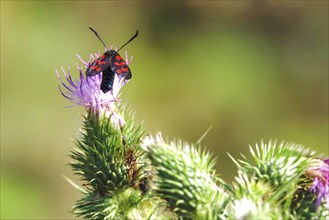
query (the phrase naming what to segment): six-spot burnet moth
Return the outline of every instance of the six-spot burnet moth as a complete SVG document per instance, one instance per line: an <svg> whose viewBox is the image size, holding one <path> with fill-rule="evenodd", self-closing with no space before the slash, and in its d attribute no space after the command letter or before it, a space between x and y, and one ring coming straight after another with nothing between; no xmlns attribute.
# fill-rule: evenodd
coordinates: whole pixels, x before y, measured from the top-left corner
<svg viewBox="0 0 329 220"><path fill-rule="evenodd" d="M138 29L135 34L135 35L130 38L126 43L117 50L108 50L105 44L98 34L93 28L89 27L90 30L94 32L94 33L102 43L106 49L106 52L97 59L92 62L89 66L86 71L86 76L93 76L102 72L102 80L100 88L105 94L112 89L114 77L117 73L118 75L125 78L126 81L132 78L132 74L127 64L123 59L118 53L121 49L129 43L138 36Z"/></svg>

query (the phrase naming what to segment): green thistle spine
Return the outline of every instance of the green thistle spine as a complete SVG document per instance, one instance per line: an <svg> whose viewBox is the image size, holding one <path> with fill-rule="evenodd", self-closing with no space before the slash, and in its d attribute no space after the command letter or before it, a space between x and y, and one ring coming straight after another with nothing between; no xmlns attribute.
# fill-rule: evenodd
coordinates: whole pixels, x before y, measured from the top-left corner
<svg viewBox="0 0 329 220"><path fill-rule="evenodd" d="M281 213L270 212L269 215L274 216L280 216L283 218L296 219L312 219L324 215L318 212L322 209L317 209L315 205L316 195L309 190L313 182L304 175L311 163L314 153L310 153L308 149L294 144L284 143L277 145L274 141L267 144L262 143L259 147L257 144L255 148L249 148L253 159L247 159L244 155L242 160L238 160L232 159L238 167L238 172L240 176L232 191L235 199L244 195L254 196L258 194L259 198L253 198L252 201L262 201L264 207L269 204L277 210L281 210ZM251 185L265 184L265 186L256 188L266 190L262 193L257 193L257 190L248 188L250 184L246 184L246 181L252 183ZM260 213L266 209L263 209L258 212Z"/></svg>
<svg viewBox="0 0 329 220"><path fill-rule="evenodd" d="M154 189L157 195L167 201L171 208L180 218L187 219L217 219L220 215L224 213L225 208L226 192L216 184L222 181L216 176L213 168L215 161L211 159L210 155L193 147L181 142L168 144L161 140L156 141L151 138L144 142L143 146L152 165L156 170L156 175L154 178Z"/></svg>
<svg viewBox="0 0 329 220"><path fill-rule="evenodd" d="M73 150L70 155L73 160L70 164L76 174L78 174L85 183L87 190L85 197L78 201L74 207L73 210L76 215L88 219L108 219L119 218L125 216L131 208L135 207L142 198L140 190L136 187L142 177L144 165L140 161L143 155L140 145L141 139L143 132L141 126L136 128L129 120L123 127L114 126L110 118L98 114L90 110L84 118L84 121L80 139L75 141L77 148Z"/></svg>

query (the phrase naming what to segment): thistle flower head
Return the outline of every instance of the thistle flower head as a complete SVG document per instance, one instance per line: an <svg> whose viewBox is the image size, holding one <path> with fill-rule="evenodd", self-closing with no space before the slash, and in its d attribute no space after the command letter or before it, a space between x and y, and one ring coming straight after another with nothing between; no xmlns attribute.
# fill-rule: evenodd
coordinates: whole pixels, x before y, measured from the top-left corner
<svg viewBox="0 0 329 220"><path fill-rule="evenodd" d="M312 165L307 171L307 175L311 177L314 177L314 180L311 189L312 192L316 193L317 197L316 203L316 207L320 205L322 201L325 201L326 205L329 210L329 158L322 160L316 159Z"/></svg>
<svg viewBox="0 0 329 220"><path fill-rule="evenodd" d="M76 64L79 74L79 78L75 80L72 79L70 67L69 66L67 72L62 66L62 74L65 78L64 80L58 70L56 68L56 73L62 85L59 85L59 89L62 95L73 103L77 105L82 105L88 110L94 112L100 113L104 113L107 115L112 115L116 108L116 103L120 94L120 90L127 81L124 77L114 74L114 77L112 89L109 92L105 93L100 89L100 87L102 80L102 72L94 76L86 76L82 67ZM90 55L90 58L88 62L84 61L78 54L77 56L85 67L87 69L91 65L91 61L92 61L100 57L100 51L98 54ZM126 53L126 63L128 64L132 61L132 56L129 60L127 52Z"/></svg>

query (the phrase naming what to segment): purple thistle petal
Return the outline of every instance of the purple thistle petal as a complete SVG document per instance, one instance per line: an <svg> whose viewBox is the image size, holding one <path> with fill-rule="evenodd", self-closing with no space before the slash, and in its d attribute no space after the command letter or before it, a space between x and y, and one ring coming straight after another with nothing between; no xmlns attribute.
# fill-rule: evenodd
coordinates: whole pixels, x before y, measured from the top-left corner
<svg viewBox="0 0 329 220"><path fill-rule="evenodd" d="M81 67L76 63L75 62L76 66L76 67L80 73L82 71L82 67Z"/></svg>
<svg viewBox="0 0 329 220"><path fill-rule="evenodd" d="M90 60L95 60L94 56L91 54L90 55Z"/></svg>
<svg viewBox="0 0 329 220"><path fill-rule="evenodd" d="M62 65L61 69L63 73L66 78L68 77L63 66Z"/></svg>
<svg viewBox="0 0 329 220"><path fill-rule="evenodd" d="M316 206L320 205L322 201L325 201L328 205L329 207L329 157L328 159L322 160L316 160L314 164L309 168L308 173L307 171L308 176L314 177L314 180L312 186L310 190L317 195Z"/></svg>
<svg viewBox="0 0 329 220"><path fill-rule="evenodd" d="M69 88L66 84L62 82L62 85L68 90L73 93L74 93L73 89L72 91L71 88Z"/></svg>
<svg viewBox="0 0 329 220"><path fill-rule="evenodd" d="M69 67L68 72L66 79L70 85L74 86L72 87L77 87L77 84L76 86L72 79L70 71L70 67L69 65L68 69Z"/></svg>
<svg viewBox="0 0 329 220"><path fill-rule="evenodd" d="M56 73L61 83L65 88L71 92L73 92L73 90L70 90L72 89L68 87L62 80L62 79L58 73L57 69L56 68Z"/></svg>
<svg viewBox="0 0 329 220"><path fill-rule="evenodd" d="M84 96L82 85L83 85L83 80L81 80L80 87L79 86L79 91L78 92L80 93L81 97L85 97Z"/></svg>
<svg viewBox="0 0 329 220"><path fill-rule="evenodd" d="M128 66L129 64L129 59L127 51L125 51L125 60L127 64Z"/></svg>
<svg viewBox="0 0 329 220"><path fill-rule="evenodd" d="M88 62L84 61L80 56L81 55L77 54L76 55L81 62L86 66L88 65Z"/></svg>
<svg viewBox="0 0 329 220"><path fill-rule="evenodd" d="M60 87L60 85L58 85L58 88L61 94L66 98L70 100L74 100L73 99L65 95L62 91Z"/></svg>
<svg viewBox="0 0 329 220"><path fill-rule="evenodd" d="M57 69L56 67L55 70L57 76L60 81L62 81Z"/></svg>
<svg viewBox="0 0 329 220"><path fill-rule="evenodd" d="M70 72L69 74L69 71L67 75L63 67L61 67L63 73L65 77L69 84L71 84L74 88L75 87L74 83L73 86L72 84L69 80ZM73 92L73 90L72 90L62 81L61 81L63 86L71 92Z"/></svg>

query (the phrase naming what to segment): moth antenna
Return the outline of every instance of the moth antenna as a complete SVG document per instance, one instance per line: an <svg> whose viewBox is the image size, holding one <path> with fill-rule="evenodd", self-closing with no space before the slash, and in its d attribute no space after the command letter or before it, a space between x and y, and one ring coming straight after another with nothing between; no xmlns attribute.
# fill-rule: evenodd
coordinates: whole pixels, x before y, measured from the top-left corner
<svg viewBox="0 0 329 220"><path fill-rule="evenodd" d="M124 45L120 47L117 51L119 51L125 46L133 40L138 36L138 30L137 30L134 36L131 37Z"/></svg>
<svg viewBox="0 0 329 220"><path fill-rule="evenodd" d="M94 33L98 39L102 42L103 45L106 49L108 51L107 47L101 38L96 31L97 30L92 29L94 28L89 27L89 28L93 33L94 31Z"/></svg>

